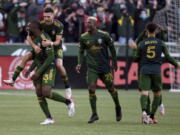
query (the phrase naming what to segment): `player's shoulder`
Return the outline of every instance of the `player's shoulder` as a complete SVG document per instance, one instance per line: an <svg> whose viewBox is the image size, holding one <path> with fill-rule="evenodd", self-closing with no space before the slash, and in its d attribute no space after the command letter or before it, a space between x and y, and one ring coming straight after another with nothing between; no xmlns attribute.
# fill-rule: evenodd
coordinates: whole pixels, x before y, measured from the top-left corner
<svg viewBox="0 0 180 135"><path fill-rule="evenodd" d="M98 29L97 32L102 35L105 36L110 36L108 32L101 30Z"/></svg>
<svg viewBox="0 0 180 135"><path fill-rule="evenodd" d="M59 20L55 19L54 20L53 24L58 27L63 27L63 25Z"/></svg>
<svg viewBox="0 0 180 135"><path fill-rule="evenodd" d="M81 34L80 38L82 39L88 36L88 32L84 32L86 33Z"/></svg>
<svg viewBox="0 0 180 135"><path fill-rule="evenodd" d="M42 20L38 23L43 24L45 24L45 22L46 21Z"/></svg>

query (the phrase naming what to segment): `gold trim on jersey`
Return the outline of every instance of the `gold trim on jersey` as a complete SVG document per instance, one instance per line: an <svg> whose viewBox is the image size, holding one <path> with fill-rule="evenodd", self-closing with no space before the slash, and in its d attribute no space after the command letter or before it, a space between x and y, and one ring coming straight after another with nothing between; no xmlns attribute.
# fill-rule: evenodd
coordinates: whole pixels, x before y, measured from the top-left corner
<svg viewBox="0 0 180 135"><path fill-rule="evenodd" d="M98 50L102 49L102 46L98 46L94 45L90 47L90 50Z"/></svg>
<svg viewBox="0 0 180 135"><path fill-rule="evenodd" d="M55 21L54 20L54 25L58 27L62 26L61 25L61 24Z"/></svg>

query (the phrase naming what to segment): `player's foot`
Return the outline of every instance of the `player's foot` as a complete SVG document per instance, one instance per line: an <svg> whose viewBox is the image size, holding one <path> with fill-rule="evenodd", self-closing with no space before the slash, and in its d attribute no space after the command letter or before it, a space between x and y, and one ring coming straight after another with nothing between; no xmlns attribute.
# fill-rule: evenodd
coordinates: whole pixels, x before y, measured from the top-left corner
<svg viewBox="0 0 180 135"><path fill-rule="evenodd" d="M66 89L65 90L65 94L66 98L71 99L72 97L72 91L70 87Z"/></svg>
<svg viewBox="0 0 180 135"><path fill-rule="evenodd" d="M68 115L69 117L73 117L75 113L75 105L73 101L71 99L71 103L67 105L68 111Z"/></svg>
<svg viewBox="0 0 180 135"><path fill-rule="evenodd" d="M122 115L121 108L120 106L116 107L115 106L116 116L116 121L120 121L122 119Z"/></svg>
<svg viewBox="0 0 180 135"><path fill-rule="evenodd" d="M159 107L159 113L162 115L166 114L165 113L165 108L163 104L162 103Z"/></svg>
<svg viewBox="0 0 180 135"><path fill-rule="evenodd" d="M158 121L156 117L155 117L152 119L154 124L157 124L158 122Z"/></svg>
<svg viewBox="0 0 180 135"><path fill-rule="evenodd" d="M45 119L42 123L41 121L40 125L45 125L54 124L56 122L52 119L49 118Z"/></svg>
<svg viewBox="0 0 180 135"><path fill-rule="evenodd" d="M88 122L89 124L95 122L93 121L99 120L99 118L97 114L92 114L92 115Z"/></svg>
<svg viewBox="0 0 180 135"><path fill-rule="evenodd" d="M7 80L3 80L3 82L7 85L13 86L15 82L11 79Z"/></svg>
<svg viewBox="0 0 180 135"><path fill-rule="evenodd" d="M149 119L150 121L149 117L146 112L143 111L142 116L142 124L149 124Z"/></svg>

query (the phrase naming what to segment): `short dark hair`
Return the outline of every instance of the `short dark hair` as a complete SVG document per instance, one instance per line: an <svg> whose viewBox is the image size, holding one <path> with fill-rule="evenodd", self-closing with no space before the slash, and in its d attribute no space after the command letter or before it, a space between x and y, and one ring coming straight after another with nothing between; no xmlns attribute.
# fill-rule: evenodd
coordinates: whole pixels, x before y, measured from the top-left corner
<svg viewBox="0 0 180 135"><path fill-rule="evenodd" d="M43 10L45 11L43 12L48 13L54 13L54 10L51 8L47 8Z"/></svg>
<svg viewBox="0 0 180 135"><path fill-rule="evenodd" d="M29 26L30 30L33 29L37 29L41 30L41 27L39 22L34 20L30 21L29 22Z"/></svg>
<svg viewBox="0 0 180 135"><path fill-rule="evenodd" d="M158 26L156 23L148 23L146 26L146 30L151 33L154 33Z"/></svg>

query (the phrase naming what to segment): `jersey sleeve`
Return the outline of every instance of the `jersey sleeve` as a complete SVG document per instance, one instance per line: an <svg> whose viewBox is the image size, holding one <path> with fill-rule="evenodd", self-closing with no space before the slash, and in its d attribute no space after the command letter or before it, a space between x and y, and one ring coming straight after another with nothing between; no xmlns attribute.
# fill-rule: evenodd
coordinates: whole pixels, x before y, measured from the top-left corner
<svg viewBox="0 0 180 135"><path fill-rule="evenodd" d="M56 35L63 35L63 31L64 27L62 23L58 22L55 23L56 27Z"/></svg>
<svg viewBox="0 0 180 135"><path fill-rule="evenodd" d="M164 42L162 42L163 52L165 56L165 60L167 61L176 67L178 67L178 63L172 58L174 57L171 57L166 46Z"/></svg>
<svg viewBox="0 0 180 135"><path fill-rule="evenodd" d="M82 36L80 38L79 48L78 59L78 64L80 64L80 66L83 62L85 49L85 46Z"/></svg>
<svg viewBox="0 0 180 135"><path fill-rule="evenodd" d="M135 62L139 62L141 57L141 45L139 44L135 52L134 60Z"/></svg>
<svg viewBox="0 0 180 135"><path fill-rule="evenodd" d="M48 67L49 66L50 66L52 62L53 62L55 58L54 54L54 50L53 46L50 46L46 47L46 53L47 57L45 61L44 62L41 67L40 66L37 71L39 74L43 74L41 73L44 72Z"/></svg>
<svg viewBox="0 0 180 135"><path fill-rule="evenodd" d="M106 43L108 46L111 53L113 65L116 64L117 64L117 60L116 51L114 46L114 42L110 35L108 34L110 33L105 33L105 37Z"/></svg>

